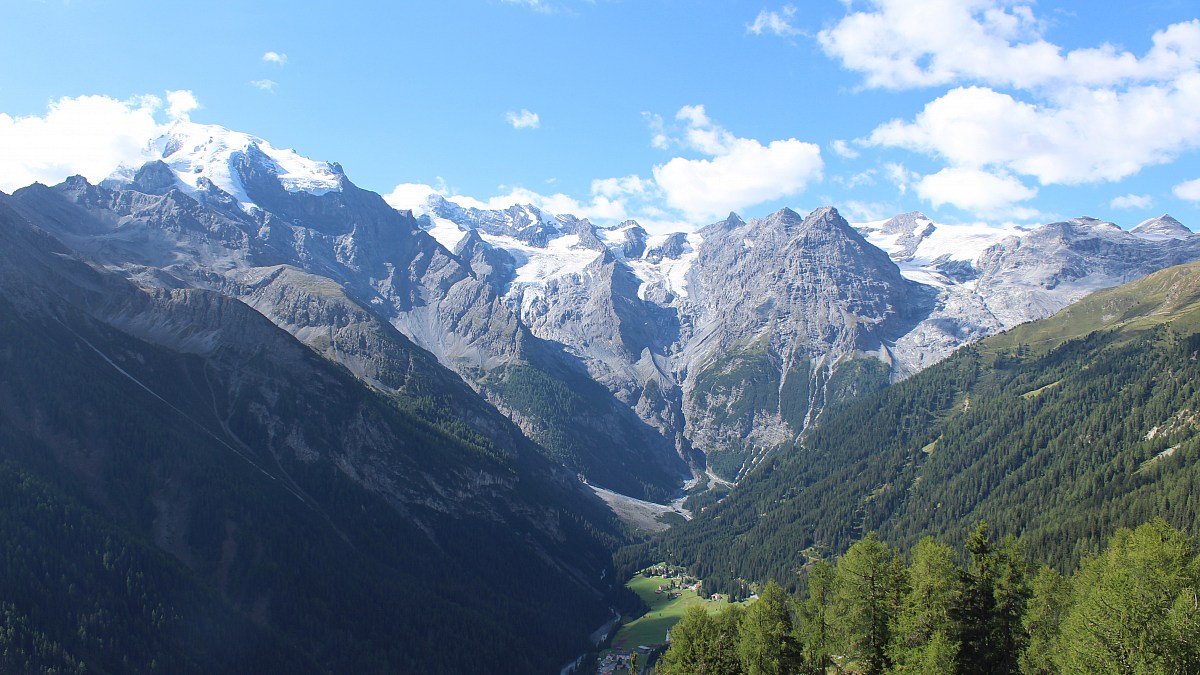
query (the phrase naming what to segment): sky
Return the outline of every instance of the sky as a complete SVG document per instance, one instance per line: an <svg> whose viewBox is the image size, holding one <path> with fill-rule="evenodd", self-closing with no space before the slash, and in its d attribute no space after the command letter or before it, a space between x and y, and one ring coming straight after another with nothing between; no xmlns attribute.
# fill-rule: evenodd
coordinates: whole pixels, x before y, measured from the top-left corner
<svg viewBox="0 0 1200 675"><path fill-rule="evenodd" d="M832 204L854 223L919 210L944 223L1038 224L1088 214L1128 227L1165 212L1200 231L1200 5L1193 0L1092 1L966 0L793 0L789 3L730 0L402 0L323 3L282 0L179 2L175 0L6 0L0 31L0 191L10 192L35 180L52 185L75 173L98 182L179 119L231 128L318 160L340 162L350 180L404 208L436 191L467 205L498 207L524 202L608 225L632 218L655 232L697 228L734 213L758 218L786 205L801 213Z"/></svg>

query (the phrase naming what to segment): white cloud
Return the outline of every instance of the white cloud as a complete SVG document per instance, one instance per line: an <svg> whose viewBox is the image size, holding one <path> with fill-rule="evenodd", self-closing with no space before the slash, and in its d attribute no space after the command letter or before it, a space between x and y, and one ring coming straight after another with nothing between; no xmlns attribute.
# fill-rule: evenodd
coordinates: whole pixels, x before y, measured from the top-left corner
<svg viewBox="0 0 1200 675"><path fill-rule="evenodd" d="M278 83L269 79L250 80L249 84L254 87L267 92L274 93Z"/></svg>
<svg viewBox="0 0 1200 675"><path fill-rule="evenodd" d="M591 188L592 194L612 198L628 195L643 195L653 188L652 182L635 175L631 175L619 178L596 179L592 181Z"/></svg>
<svg viewBox="0 0 1200 675"><path fill-rule="evenodd" d="M876 169L870 169L854 174L848 177L844 176L838 176L833 179L835 182L849 189L864 185L875 185Z"/></svg>
<svg viewBox="0 0 1200 675"><path fill-rule="evenodd" d="M167 115L172 120L187 120L190 112L200 107L199 103L191 91L185 90L167 91Z"/></svg>
<svg viewBox="0 0 1200 675"><path fill-rule="evenodd" d="M958 167L943 169L931 175L924 176L916 185L917 194L937 208L948 204L987 218L1006 217L1028 219L1037 216L1037 210L1017 205L1036 196L1038 191L1021 183L1019 179L1006 174L996 174L975 169Z"/></svg>
<svg viewBox="0 0 1200 675"><path fill-rule="evenodd" d="M554 11L554 7L549 3L544 0L503 0L505 3L510 4L522 5L540 13L551 13Z"/></svg>
<svg viewBox="0 0 1200 675"><path fill-rule="evenodd" d="M778 12L762 9L752 23L746 26L746 32L756 35L767 33L783 37L798 35L799 31L790 23L797 10L793 5L786 5Z"/></svg>
<svg viewBox="0 0 1200 675"><path fill-rule="evenodd" d="M901 164L895 163L887 163L884 168L888 178L896 187L900 194L906 194L911 184L919 179L919 175L915 172L909 170Z"/></svg>
<svg viewBox="0 0 1200 675"><path fill-rule="evenodd" d="M286 54L273 51L267 51L261 57L262 61L269 63L273 63L277 65L282 66L286 64L288 60L288 58Z"/></svg>
<svg viewBox="0 0 1200 675"><path fill-rule="evenodd" d="M506 121L516 129L536 129L540 127L540 120L539 115L526 109L523 109L518 112L510 111L506 113Z"/></svg>
<svg viewBox="0 0 1200 675"><path fill-rule="evenodd" d="M1184 200L1200 203L1200 179L1195 179L1178 184L1174 187L1172 191L1175 196Z"/></svg>
<svg viewBox="0 0 1200 675"><path fill-rule="evenodd" d="M765 146L755 139L739 138L711 121L702 106L685 106L675 117L686 124L681 145L711 156L708 160L677 157L653 168L653 175L668 205L683 212L689 218L695 220L718 217L762 202L798 194L811 182L822 179L823 163L819 147L793 138L773 141Z"/></svg>
<svg viewBox="0 0 1200 675"><path fill-rule="evenodd" d="M187 114L199 106L190 91L173 91L166 94L166 109L163 100L155 96L143 96L124 101L102 96L85 96L61 99L51 104L44 116L13 117L0 112L0 189L9 192L37 181L53 185L72 175L82 175L92 182L104 179L123 162L135 162L140 158L149 141L165 132L169 124L160 122L156 117L163 111L172 121L186 118Z"/></svg>
<svg viewBox="0 0 1200 675"><path fill-rule="evenodd" d="M851 159L859 157L860 153L851 147L845 140L839 139L835 139L830 144L831 150L836 154L844 158Z"/></svg>
<svg viewBox="0 0 1200 675"><path fill-rule="evenodd" d="M1149 166L1169 163L1200 146L1200 19L1174 24L1152 34L1151 47L1139 56L1109 44L1070 50L1045 40L1046 24L1035 15L1032 0L866 0L837 23L817 36L822 48L845 67L862 74L866 88L898 89L958 85L931 101L912 120L894 120L877 127L861 145L902 148L944 160L951 173L931 182L935 185L951 176L989 176L1012 188L1027 176L1044 185L1069 185L1120 181Z"/></svg>
<svg viewBox="0 0 1200 675"><path fill-rule="evenodd" d="M1078 88L1062 94L1057 102L1038 104L1021 101L1011 95L980 87L957 88L926 105L912 122L894 120L875 129L868 139L871 144L905 148L943 157L955 166L981 167L992 166L1035 177L1044 185L1116 181L1134 174L1145 166L1170 162L1183 152L1200 145L1200 117L1194 112L1200 108L1200 72L1168 85L1150 85L1121 92Z"/></svg>
<svg viewBox="0 0 1200 675"><path fill-rule="evenodd" d="M647 112L643 112L642 115L646 122L652 133L651 142L651 146L657 149L668 149L671 143L670 138L666 132L663 118L657 114Z"/></svg>
<svg viewBox="0 0 1200 675"><path fill-rule="evenodd" d="M1119 196L1111 200L1110 204L1110 208L1117 209L1149 209L1153 204L1153 199L1148 195L1143 195L1127 194L1129 195Z"/></svg>
<svg viewBox="0 0 1200 675"><path fill-rule="evenodd" d="M643 114L661 148L677 147L707 156L699 159L676 157L661 165L652 167L653 180L635 174L592 180L589 198L581 200L563 193L543 194L521 187L500 187L498 195L483 200L460 194L444 185L400 184L385 199L396 208L416 208L431 194L437 193L461 205L483 209L503 209L515 204L531 204L554 214L568 214L610 224L634 218L651 233L687 230L738 209L799 193L811 182L822 178L823 164L818 146L793 139L777 140L764 145L755 139L739 138L710 120L703 106L684 106L675 117L677 125L668 130L661 117L647 113Z"/></svg>
<svg viewBox="0 0 1200 675"><path fill-rule="evenodd" d="M424 201L433 194L443 194L443 191L426 184L412 183L400 183L391 192L383 196L384 200L395 209L404 210L419 210Z"/></svg>
<svg viewBox="0 0 1200 675"><path fill-rule="evenodd" d="M1009 0L867 0L868 10L850 13L832 27L819 32L818 39L827 54L840 60L846 68L863 73L868 87L896 89L940 85L966 81L1026 89L1062 85L1113 86L1136 81L1168 81L1195 70L1200 57L1200 20L1176 24L1153 34L1151 49L1141 58L1108 44L1068 51L1043 39L1044 24L1033 15L1032 3Z"/></svg>
<svg viewBox="0 0 1200 675"><path fill-rule="evenodd" d="M384 199L394 208L420 211L422 203L432 194L437 194L464 207L493 210L501 210L516 204L530 204L553 214L568 214L601 222L619 222L630 218L630 208L625 197L631 195L640 195L651 189L651 183L634 175L621 178L599 179L592 183L592 195L590 201L581 201L562 193L546 195L523 187L501 187L501 193L486 199L481 199L457 193L442 182L437 186L415 183L398 184Z"/></svg>
<svg viewBox="0 0 1200 675"><path fill-rule="evenodd" d="M871 202L866 202L850 200L839 205L838 209L850 223L862 223L885 220L895 215L899 210L895 206Z"/></svg>

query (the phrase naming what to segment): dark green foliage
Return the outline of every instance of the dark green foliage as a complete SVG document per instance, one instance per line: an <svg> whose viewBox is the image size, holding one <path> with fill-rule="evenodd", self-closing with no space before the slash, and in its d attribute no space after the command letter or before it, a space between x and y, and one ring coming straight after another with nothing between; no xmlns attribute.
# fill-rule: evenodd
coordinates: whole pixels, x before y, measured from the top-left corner
<svg viewBox="0 0 1200 675"><path fill-rule="evenodd" d="M738 635L737 653L744 671L750 675L779 675L794 672L801 662L801 650L796 639L790 599L779 585L772 581L768 583L761 593L759 599L750 605L742 618Z"/></svg>
<svg viewBox="0 0 1200 675"><path fill-rule="evenodd" d="M1194 554L1191 540L1158 519L1132 530L1119 530L1101 555L1086 562L1072 581L1071 602L1062 619L1060 635L1053 642L1052 658L1061 673L1119 673L1123 672L1192 673L1200 671L1200 644L1196 640L1200 627L1200 599L1196 596L1200 583L1200 562Z"/></svg>
<svg viewBox="0 0 1200 675"><path fill-rule="evenodd" d="M45 236L16 223L0 206L0 463L0 637L8 651L0 672L79 672L119 673L540 672L555 670L588 647L586 636L609 616L605 579L615 579L606 562L620 532L596 499L527 445L482 441L428 401L419 415L331 364L242 304L201 291L148 295L55 249ZM172 347L176 329L213 336L201 353ZM132 317L161 341L147 342L109 322L111 316Z"/></svg>
<svg viewBox="0 0 1200 675"><path fill-rule="evenodd" d="M929 538L921 541L907 565L873 534L855 543L833 566L822 561L809 568L808 593L793 603L773 582L742 612L730 608L713 618L697 606L672 631L672 643L659 665L659 673L920 673L924 675L968 673L1195 673L1200 667L1200 599L1200 562L1191 540L1159 519L1132 530L1118 530L1102 554L1087 561L1067 579L1044 565L1027 585L1028 562L1015 542L992 543L982 522L968 537L963 547L970 560L965 569L953 561L962 554ZM737 650L730 650L728 636L736 636Z"/></svg>
<svg viewBox="0 0 1200 675"><path fill-rule="evenodd" d="M908 570L907 592L902 599L892 631L892 638L889 648L889 657L900 672L954 672L960 644L952 638L952 612L960 597L959 585L961 573L955 561L955 552L949 547L930 538L920 540L912 555L912 562ZM813 585L810 573L810 594Z"/></svg>
<svg viewBox="0 0 1200 675"><path fill-rule="evenodd" d="M849 402L856 401L867 395L885 388L890 384L890 371L887 365L875 358L857 358L839 362L832 372L825 386L825 398L826 412L832 413Z"/></svg>
<svg viewBox="0 0 1200 675"><path fill-rule="evenodd" d="M899 611L898 601L904 590L905 581L903 569L893 565L894 552L871 532L867 537L854 544L838 562L834 582L833 611L838 647L836 651L845 659L858 665L865 674L880 673L891 664L887 647L891 641L892 628Z"/></svg>
<svg viewBox="0 0 1200 675"><path fill-rule="evenodd" d="M11 461L0 465L0 583L0 672L109 673L313 672L320 670L309 653L243 616L208 591L177 562L155 548L140 543L71 500L17 468Z"/></svg>
<svg viewBox="0 0 1200 675"><path fill-rule="evenodd" d="M824 674L833 664L833 652L836 643L834 606L835 570L828 562L821 560L807 570L807 597L801 606L797 632L801 648L801 662L805 672Z"/></svg>
<svg viewBox="0 0 1200 675"><path fill-rule="evenodd" d="M1029 594L1027 583L1027 563L1019 547L1011 537L998 547L990 541L986 523L979 523L966 542L966 550L970 557L968 568L961 573L958 594L950 608L949 615L957 630L954 636L958 643L957 662L961 668L968 668L975 672L1003 674L1017 672L1019 655L1024 647L1024 634L1021 621Z"/></svg>
<svg viewBox="0 0 1200 675"><path fill-rule="evenodd" d="M738 657L739 632L743 615L739 606L731 605L716 616L711 616L703 606L693 605L671 631L671 646L658 662L655 672L664 675L736 675L744 671Z"/></svg>

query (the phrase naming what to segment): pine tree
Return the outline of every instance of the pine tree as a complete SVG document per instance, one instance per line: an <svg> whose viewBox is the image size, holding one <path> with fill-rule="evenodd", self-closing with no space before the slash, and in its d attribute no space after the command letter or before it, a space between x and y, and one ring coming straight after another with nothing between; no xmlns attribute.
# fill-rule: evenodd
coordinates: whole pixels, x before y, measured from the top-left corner
<svg viewBox="0 0 1200 675"><path fill-rule="evenodd" d="M825 561L819 561L811 567L808 573L808 598L803 602L800 629L800 638L802 643L803 661L806 672L824 674L832 665L831 652L834 638L832 625L835 582L835 569Z"/></svg>
<svg viewBox="0 0 1200 675"><path fill-rule="evenodd" d="M1019 657L1024 641L1024 634L1020 622L1028 598L1027 567L1023 553L1013 538L1008 538L998 547L989 539L987 522L980 522L966 541L966 549L970 556L970 569L961 574L961 590L950 616L955 620L960 646L958 661L960 669L965 672L990 673L1017 673Z"/></svg>
<svg viewBox="0 0 1200 675"><path fill-rule="evenodd" d="M956 600L961 571L954 561L954 552L949 546L936 542L930 537L918 542L908 574L909 589L902 601L889 652L898 672L953 672L959 644L949 636L952 631L950 614ZM949 661L949 671L942 667Z"/></svg>
<svg viewBox="0 0 1200 675"><path fill-rule="evenodd" d="M1071 602L1070 581L1048 566L1042 566L1034 576L1031 585L1031 597L1022 620L1022 625L1027 637L1027 644L1019 660L1021 672L1030 675L1051 675L1057 671L1053 663L1053 645L1059 634L1061 622Z"/></svg>
<svg viewBox="0 0 1200 675"><path fill-rule="evenodd" d="M671 645L658 662L656 672L665 675L736 675L742 671L737 653L738 631L741 621L741 611L729 607L714 619L701 604L689 607L683 618L671 630Z"/></svg>
<svg viewBox="0 0 1200 675"><path fill-rule="evenodd" d="M895 615L894 598L895 588L902 580L896 579L892 562L893 552L872 532L851 547L836 565L835 623L838 627L839 650L864 673L881 673L889 664L886 649L890 639L890 628Z"/></svg>
<svg viewBox="0 0 1200 675"><path fill-rule="evenodd" d="M1055 664L1062 673L1122 672L1200 672L1200 642L1196 641L1200 610L1196 590L1200 584L1197 559L1193 554L1191 540L1158 518L1131 531L1124 529L1117 532L1101 555L1086 562L1072 583L1073 602L1064 619L1054 652Z"/></svg>
<svg viewBox="0 0 1200 675"><path fill-rule="evenodd" d="M750 605L741 624L738 645L738 654L744 671L750 675L775 675L792 672L800 665L800 651L795 639L789 598L780 586L773 580L768 582L758 599Z"/></svg>

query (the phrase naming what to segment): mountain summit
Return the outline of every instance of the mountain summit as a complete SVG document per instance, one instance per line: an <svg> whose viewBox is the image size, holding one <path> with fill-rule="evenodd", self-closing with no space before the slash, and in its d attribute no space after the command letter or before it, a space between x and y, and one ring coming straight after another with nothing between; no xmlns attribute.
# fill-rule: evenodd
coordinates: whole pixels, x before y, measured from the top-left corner
<svg viewBox="0 0 1200 675"><path fill-rule="evenodd" d="M168 132L149 143L138 166L121 166L108 180L119 184L131 181L144 164L159 161L163 162L175 176L178 186L192 196L208 192L214 187L229 195L246 211L261 210L248 191L247 184L254 176L266 172L287 192L319 195L342 189L344 175L339 165L310 160L289 149L276 149L263 139L212 125L204 125L181 120L175 123Z"/></svg>

